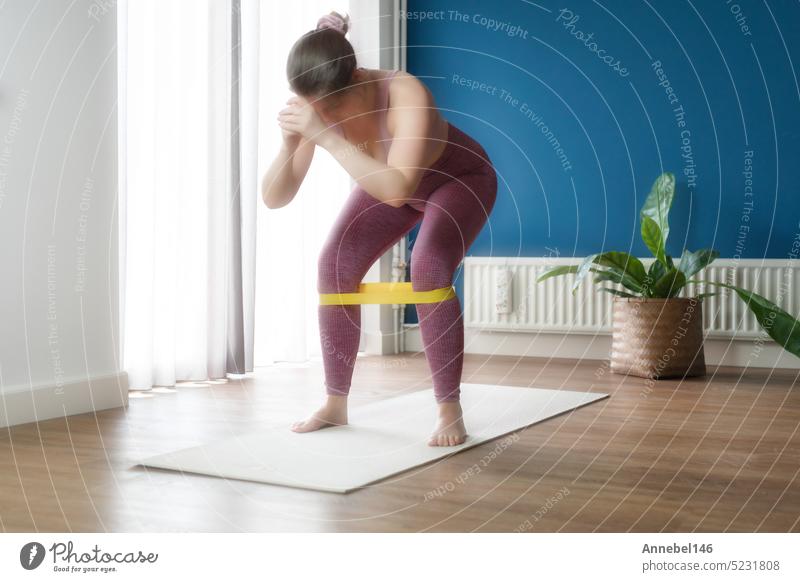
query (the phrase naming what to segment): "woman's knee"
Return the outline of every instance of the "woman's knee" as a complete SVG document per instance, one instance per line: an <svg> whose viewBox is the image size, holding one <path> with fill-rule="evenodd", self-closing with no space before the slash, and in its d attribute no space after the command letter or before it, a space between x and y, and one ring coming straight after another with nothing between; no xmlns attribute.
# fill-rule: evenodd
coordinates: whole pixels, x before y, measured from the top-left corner
<svg viewBox="0 0 800 582"><path fill-rule="evenodd" d="M411 273L412 287L414 291L426 291L451 286L454 272L453 261L442 252L435 252L424 251L412 253L411 264Z"/></svg>
<svg viewBox="0 0 800 582"><path fill-rule="evenodd" d="M342 253L338 245L325 244L318 258L317 273L317 293L332 293L353 291L357 290L361 276L347 254Z"/></svg>

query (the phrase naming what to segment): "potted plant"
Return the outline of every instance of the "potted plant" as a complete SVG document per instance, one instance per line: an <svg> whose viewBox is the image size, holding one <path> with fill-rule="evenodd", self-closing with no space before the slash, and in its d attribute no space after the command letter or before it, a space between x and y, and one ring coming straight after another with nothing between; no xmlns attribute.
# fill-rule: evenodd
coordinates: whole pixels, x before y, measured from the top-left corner
<svg viewBox="0 0 800 582"><path fill-rule="evenodd" d="M680 377L705 374L703 346L702 313L702 298L717 293L702 293L694 297L677 297L688 282L731 289L747 305L768 335L793 355L800 357L800 322L764 297L745 289L724 283L691 279L720 256L717 251L709 248L692 252L684 250L677 262L665 251L669 230L668 216L675 194L675 176L667 171L657 178L640 212L642 239L655 258L648 268L637 258L625 252L612 251L595 254L585 258L580 265L559 266L549 270L539 277L538 281L566 274L576 274L572 289L573 293L589 273L593 273L596 285L609 282L619 284L622 289L599 285L598 290L614 294L611 368L613 372L652 378Z"/></svg>

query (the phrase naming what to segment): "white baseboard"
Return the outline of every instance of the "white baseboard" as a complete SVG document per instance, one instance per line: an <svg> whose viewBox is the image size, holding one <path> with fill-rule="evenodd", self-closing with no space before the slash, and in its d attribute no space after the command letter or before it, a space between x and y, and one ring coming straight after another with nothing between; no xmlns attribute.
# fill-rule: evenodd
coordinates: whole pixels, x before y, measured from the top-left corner
<svg viewBox="0 0 800 582"><path fill-rule="evenodd" d="M125 371L115 373L98 375L58 383L51 383L32 386L24 385L7 387L0 394L0 427L7 427L77 414L127 406L128 402L128 377Z"/></svg>
<svg viewBox="0 0 800 582"><path fill-rule="evenodd" d="M395 353L395 338L393 333L378 330L367 333L362 331L361 341L359 345L359 351L362 351L369 355L390 355ZM361 329L364 330L364 325Z"/></svg>
<svg viewBox="0 0 800 582"><path fill-rule="evenodd" d="M468 328L465 332L465 353L525 357L544 357L607 360L610 354L611 338L609 334L528 333L472 330ZM762 368L800 369L800 359L787 352L772 340L761 342L752 339L706 338L704 345L705 356L707 364ZM418 324L405 325L405 351L422 351L423 347Z"/></svg>

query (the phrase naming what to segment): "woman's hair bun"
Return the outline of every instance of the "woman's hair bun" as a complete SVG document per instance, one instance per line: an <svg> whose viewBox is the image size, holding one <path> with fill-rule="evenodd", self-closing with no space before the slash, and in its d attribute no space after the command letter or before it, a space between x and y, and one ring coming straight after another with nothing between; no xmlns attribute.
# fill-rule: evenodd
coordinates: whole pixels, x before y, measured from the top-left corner
<svg viewBox="0 0 800 582"><path fill-rule="evenodd" d="M317 23L317 30L328 28L335 30L345 36L349 29L350 19L348 15L342 15L337 12L333 11L332 12L320 18Z"/></svg>
<svg viewBox="0 0 800 582"><path fill-rule="evenodd" d="M332 94L347 88L353 79L353 74L357 66L354 49L352 45L345 35L349 29L349 18L336 12L332 12L319 19L316 29L309 30L294 43L287 58L287 77L292 91L301 96L317 97Z"/></svg>

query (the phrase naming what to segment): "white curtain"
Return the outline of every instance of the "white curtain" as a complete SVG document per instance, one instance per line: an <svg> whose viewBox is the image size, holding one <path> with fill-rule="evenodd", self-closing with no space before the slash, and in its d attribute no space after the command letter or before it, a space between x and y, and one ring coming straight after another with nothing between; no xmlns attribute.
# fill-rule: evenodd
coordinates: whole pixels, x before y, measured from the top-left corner
<svg viewBox="0 0 800 582"><path fill-rule="evenodd" d="M255 247L256 161L256 133L238 128L256 124L257 85L249 77L259 41L246 24L257 20L258 3L245 0L124 0L119 3L120 124L121 322L123 365L133 389L175 385L176 381L218 378L252 369L252 330ZM249 91L249 99L240 99L240 90Z"/></svg>
<svg viewBox="0 0 800 582"><path fill-rule="evenodd" d="M255 366L272 364L276 362L303 362L321 357L317 315L317 257L334 219L351 189L350 177L326 151L317 149L308 175L295 199L286 207L270 210L260 203L257 222L257 260L255 332ZM287 4L279 12L276 5L261 7L261 25L259 161L259 177L263 175L280 147L281 136L276 120L277 114L291 95L285 73L286 58L291 46L300 35L315 27L319 17L333 10L343 13L348 12L348 0L306 0Z"/></svg>
<svg viewBox="0 0 800 582"><path fill-rule="evenodd" d="M120 280L123 368L127 371L131 389L173 385L178 381L221 378L279 362L304 362L321 356L317 320L316 266L320 248L352 185L349 177L325 151L318 151L304 184L294 201L283 209L267 210L260 198L260 180L281 144L276 115L290 95L285 73L286 56L294 40L315 26L318 18L332 10L348 12L348 0L306 0L281 7L267 0L121 0L119 4L120 128Z"/></svg>

